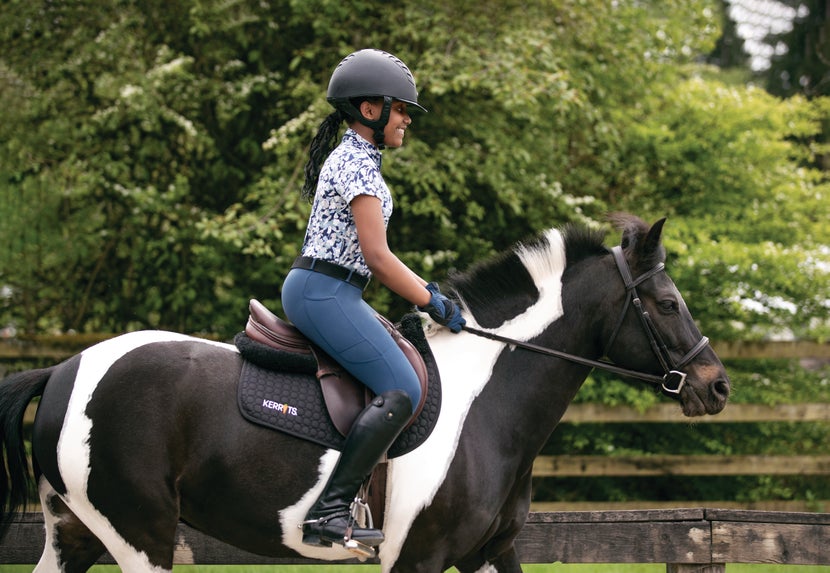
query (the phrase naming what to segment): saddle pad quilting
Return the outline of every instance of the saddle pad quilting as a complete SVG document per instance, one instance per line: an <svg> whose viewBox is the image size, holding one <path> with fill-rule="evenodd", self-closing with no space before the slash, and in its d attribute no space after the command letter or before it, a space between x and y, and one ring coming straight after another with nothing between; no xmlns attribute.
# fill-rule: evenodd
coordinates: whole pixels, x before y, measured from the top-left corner
<svg viewBox="0 0 830 573"><path fill-rule="evenodd" d="M342 450L345 439L337 430L331 420L326 409L320 385L314 376L300 372L287 372L268 370L245 360L239 382L238 399L240 411L247 420L333 449ZM441 405L441 386L435 361L425 342L421 340L412 340L423 354L430 380L427 397L422 411L413 424L401 433L388 452L389 458L398 457L413 450L429 436L437 421Z"/></svg>
<svg viewBox="0 0 830 573"><path fill-rule="evenodd" d="M322 391L319 383L314 376L298 373L273 371L262 368L249 362L244 362L239 384L238 399L240 409L244 417L250 421L338 450L342 449L344 438L335 428L324 406Z"/></svg>

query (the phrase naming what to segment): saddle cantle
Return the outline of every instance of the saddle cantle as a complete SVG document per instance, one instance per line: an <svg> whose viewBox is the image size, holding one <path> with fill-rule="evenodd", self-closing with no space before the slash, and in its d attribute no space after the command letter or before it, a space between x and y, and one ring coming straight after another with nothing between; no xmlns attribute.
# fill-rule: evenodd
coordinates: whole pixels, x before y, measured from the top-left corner
<svg viewBox="0 0 830 573"><path fill-rule="evenodd" d="M367 387L358 381L332 358L301 333L297 328L278 317L257 300L251 299L249 305L250 315L244 331L249 339L289 355L298 355L295 362L308 365L316 363L315 374L320 383L325 403L333 424L343 436L347 435L356 417L371 401L374 395ZM408 426L412 425L423 409L427 398L429 378L423 357L413 344L402 335L390 321L380 315L376 315L381 324L385 327L414 368L421 385L421 399Z"/></svg>

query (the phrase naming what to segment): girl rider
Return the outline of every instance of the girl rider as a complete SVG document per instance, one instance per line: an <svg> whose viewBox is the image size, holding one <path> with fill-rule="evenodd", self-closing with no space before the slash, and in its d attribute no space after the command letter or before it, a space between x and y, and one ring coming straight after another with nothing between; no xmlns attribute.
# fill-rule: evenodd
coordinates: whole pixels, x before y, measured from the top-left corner
<svg viewBox="0 0 830 573"><path fill-rule="evenodd" d="M378 395L358 417L346 439L340 457L320 497L311 508L303 525L303 543L314 545L345 544L353 540L365 546L377 546L384 540L381 530L358 527L351 517L350 506L361 484L410 419L422 396L416 373L400 349L375 316L376 312L361 298L371 276L456 333L465 323L456 304L440 293L435 283L428 283L411 270L388 248L386 230L392 210L392 196L381 174L381 149L402 146L412 109L427 112L418 102L415 81L407 66L395 56L379 50L367 49L350 54L333 70L326 99L336 110L324 120L311 144L303 195L313 203L302 251L284 282L281 299L287 317L306 335ZM332 151L341 122L349 124L340 144Z"/></svg>

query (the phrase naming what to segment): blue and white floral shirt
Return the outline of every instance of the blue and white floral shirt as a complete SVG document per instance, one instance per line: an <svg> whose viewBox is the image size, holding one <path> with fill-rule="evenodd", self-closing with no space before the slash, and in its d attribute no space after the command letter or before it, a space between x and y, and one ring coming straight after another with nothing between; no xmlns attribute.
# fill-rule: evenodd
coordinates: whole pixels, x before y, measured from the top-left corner
<svg viewBox="0 0 830 573"><path fill-rule="evenodd" d="M327 158L321 170L302 250L302 255L321 259L353 269L358 273L365 276L371 275L359 245L357 231L350 204L357 195L368 195L380 198L384 222L387 226L393 209L391 193L381 175L381 152L351 129L347 129L340 143Z"/></svg>

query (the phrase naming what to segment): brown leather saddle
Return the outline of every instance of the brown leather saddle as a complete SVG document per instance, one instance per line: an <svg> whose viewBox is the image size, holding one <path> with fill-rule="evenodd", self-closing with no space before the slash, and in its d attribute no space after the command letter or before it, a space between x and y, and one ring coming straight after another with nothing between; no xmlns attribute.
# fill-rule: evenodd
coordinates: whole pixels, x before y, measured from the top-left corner
<svg viewBox="0 0 830 573"><path fill-rule="evenodd" d="M255 341L280 351L315 357L317 364L316 376L320 383L325 403L334 426L343 436L347 435L356 417L371 401L374 395L366 386L357 380L331 357L307 338L294 326L278 317L257 300L251 299L249 305L249 318L245 328L245 334ZM421 355L411 342L402 335L390 321L380 315L376 316L399 346L414 368L421 385L421 399L410 422L410 426L421 412L427 397L428 379L428 371Z"/></svg>

